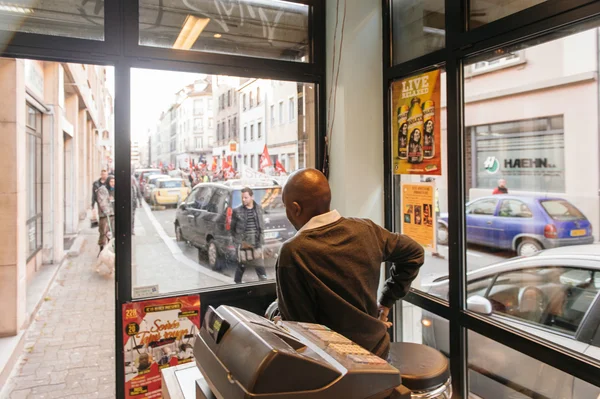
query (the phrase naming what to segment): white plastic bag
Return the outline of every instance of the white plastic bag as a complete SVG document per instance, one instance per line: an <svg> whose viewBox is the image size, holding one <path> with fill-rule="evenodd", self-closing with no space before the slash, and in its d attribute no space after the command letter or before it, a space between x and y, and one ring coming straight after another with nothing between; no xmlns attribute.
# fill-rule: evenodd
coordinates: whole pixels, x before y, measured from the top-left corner
<svg viewBox="0 0 600 399"><path fill-rule="evenodd" d="M114 243L114 239L111 239L109 242L100 253L97 260L95 267L96 272L103 276L109 276L114 273L115 263Z"/></svg>

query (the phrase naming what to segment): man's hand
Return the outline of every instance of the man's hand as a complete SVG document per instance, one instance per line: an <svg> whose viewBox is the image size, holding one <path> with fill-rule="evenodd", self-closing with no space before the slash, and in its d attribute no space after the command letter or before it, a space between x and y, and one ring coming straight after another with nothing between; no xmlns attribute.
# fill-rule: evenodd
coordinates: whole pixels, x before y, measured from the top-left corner
<svg viewBox="0 0 600 399"><path fill-rule="evenodd" d="M390 308L387 307L380 304L378 306L379 316L379 320L380 320L385 323L386 327L389 328L392 326L392 323L388 321L388 317L390 309Z"/></svg>

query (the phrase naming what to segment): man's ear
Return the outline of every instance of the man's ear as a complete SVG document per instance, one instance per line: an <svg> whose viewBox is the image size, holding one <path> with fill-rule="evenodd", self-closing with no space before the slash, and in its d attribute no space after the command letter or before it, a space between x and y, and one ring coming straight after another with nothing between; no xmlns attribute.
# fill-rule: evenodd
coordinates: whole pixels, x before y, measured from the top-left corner
<svg viewBox="0 0 600 399"><path fill-rule="evenodd" d="M298 202L293 202L293 211L294 215L299 216L300 216L301 212L302 212L302 208Z"/></svg>

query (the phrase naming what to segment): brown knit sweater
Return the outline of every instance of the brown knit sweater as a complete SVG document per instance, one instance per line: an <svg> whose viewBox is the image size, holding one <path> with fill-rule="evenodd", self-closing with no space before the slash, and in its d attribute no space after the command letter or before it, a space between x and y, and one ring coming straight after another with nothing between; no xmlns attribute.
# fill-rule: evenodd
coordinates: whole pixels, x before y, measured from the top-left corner
<svg viewBox="0 0 600 399"><path fill-rule="evenodd" d="M377 355L385 358L389 350L389 337L384 323L378 320L377 292L382 261L392 262L390 277L385 283L379 303L390 308L395 301L406 295L424 260L424 249L409 237L390 232L367 219L342 218L330 224L301 232L282 245L276 268L279 309L284 320L307 322L322 324L338 332Z"/></svg>

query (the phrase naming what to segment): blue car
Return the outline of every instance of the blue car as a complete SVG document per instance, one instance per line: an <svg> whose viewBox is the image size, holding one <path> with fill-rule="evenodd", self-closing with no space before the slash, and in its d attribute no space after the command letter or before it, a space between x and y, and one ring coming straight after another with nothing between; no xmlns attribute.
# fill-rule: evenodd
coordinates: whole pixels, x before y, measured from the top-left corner
<svg viewBox="0 0 600 399"><path fill-rule="evenodd" d="M527 196L496 195L477 199L468 203L466 209L467 242L484 246L515 251L521 256L527 256L544 249L572 245L592 244L594 240L592 233L592 225L582 212L565 199L542 196ZM438 242L443 245L448 245L448 215L443 213L438 220Z"/></svg>

